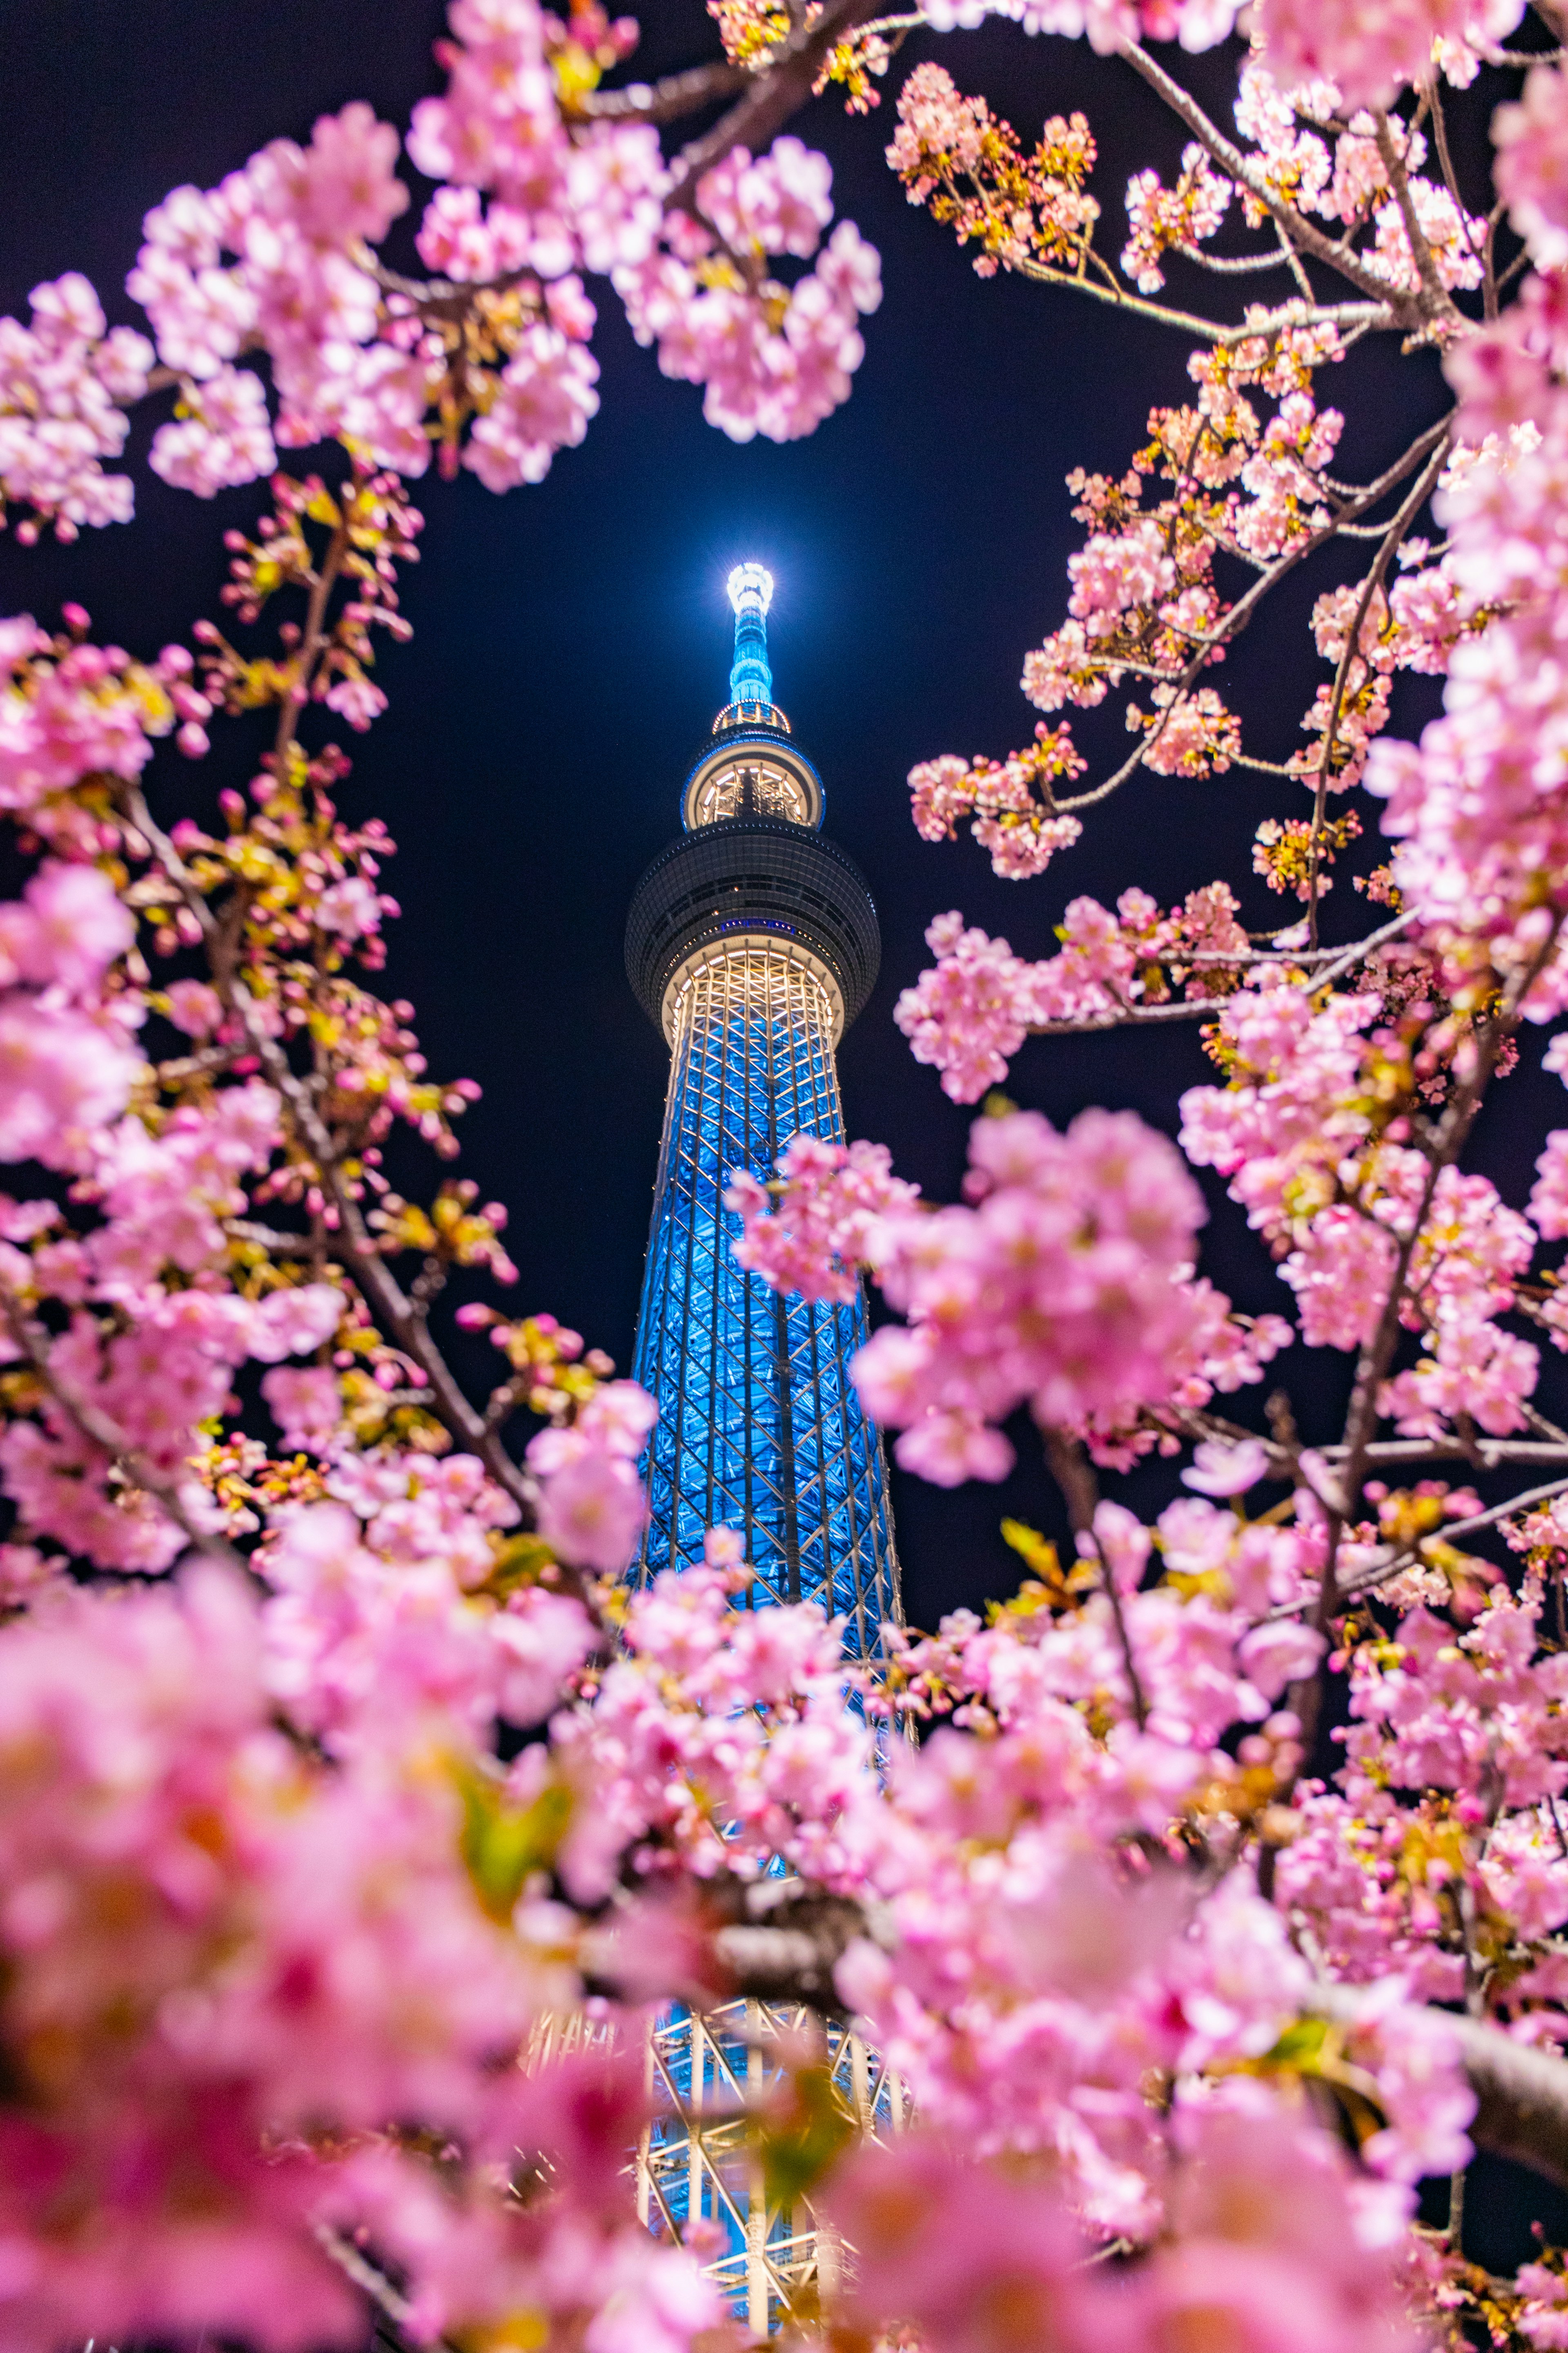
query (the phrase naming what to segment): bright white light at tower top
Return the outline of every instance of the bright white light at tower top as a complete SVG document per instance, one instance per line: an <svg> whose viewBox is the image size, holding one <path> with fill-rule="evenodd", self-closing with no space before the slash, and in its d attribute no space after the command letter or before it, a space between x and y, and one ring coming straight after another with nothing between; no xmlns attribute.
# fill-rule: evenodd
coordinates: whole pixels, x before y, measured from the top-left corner
<svg viewBox="0 0 1568 2353"><path fill-rule="evenodd" d="M757 611L765 617L769 609L773 588L773 575L760 563L747 562L736 566L728 577L727 587L730 601L737 616L747 610Z"/></svg>

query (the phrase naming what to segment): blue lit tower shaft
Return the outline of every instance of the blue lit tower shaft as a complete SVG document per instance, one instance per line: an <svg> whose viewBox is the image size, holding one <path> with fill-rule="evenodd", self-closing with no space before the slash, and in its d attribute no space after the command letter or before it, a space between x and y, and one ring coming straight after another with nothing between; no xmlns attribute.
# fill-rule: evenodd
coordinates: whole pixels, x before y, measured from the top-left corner
<svg viewBox="0 0 1568 2353"><path fill-rule="evenodd" d="M880 944L870 894L851 860L821 836L822 785L773 699L765 628L768 575L748 565L731 578L737 621L730 700L684 788L682 833L643 875L628 916L626 964L636 992L671 1045L671 1071L633 1371L660 1409L646 1461L651 1517L636 1573L639 1582L700 1558L706 1528L725 1524L744 1531L756 1604L811 1599L845 1619L847 1648L863 1659L879 1655L881 1625L900 1614L881 1446L862 1411L847 1366L867 1335L864 1303L811 1304L776 1294L731 1256L741 1221L721 1201L735 1169L770 1178L779 1152L799 1132L838 1142L844 1134L834 1048L876 980ZM836 2241L809 2211L769 2208L734 2110L765 2078L761 2005L738 2001L700 2015L677 2009L654 2030L648 2057L661 2111L638 2157L638 2206L652 2228L677 2234L699 2218L721 2228L721 2251L709 2267L755 2337L778 2327L803 2293L828 2294L840 2259ZM833 2077L846 2107L873 2133L897 2123L902 2095L874 2053L836 2023L826 2029Z"/></svg>
<svg viewBox="0 0 1568 2353"><path fill-rule="evenodd" d="M627 963L634 987L671 1043L672 1065L633 1373L659 1403L647 1461L651 1517L638 1577L700 1558L705 1528L723 1523L743 1529L762 1601L815 1599L847 1620L847 1643L859 1657L878 1654L880 1625L899 1609L882 1451L848 1376L849 1360L868 1336L864 1306L784 1299L735 1264L730 1248L741 1226L721 1198L736 1168L770 1177L778 1154L796 1133L841 1142L844 1127L833 1050L874 982L880 951L874 910L859 872L820 832L822 786L771 697L763 601L742 595L738 600L732 697L684 791L685 835L660 855L638 885L627 927Z"/></svg>

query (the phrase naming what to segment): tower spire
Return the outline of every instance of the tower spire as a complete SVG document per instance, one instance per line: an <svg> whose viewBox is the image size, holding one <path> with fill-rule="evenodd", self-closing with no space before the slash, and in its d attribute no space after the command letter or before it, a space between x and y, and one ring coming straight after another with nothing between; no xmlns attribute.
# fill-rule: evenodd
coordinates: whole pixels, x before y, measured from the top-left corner
<svg viewBox="0 0 1568 2353"><path fill-rule="evenodd" d="M773 576L759 562L746 562L733 568L726 585L735 617L733 660L730 679L731 705L752 704L773 705L773 681L767 649L766 619L773 587Z"/></svg>

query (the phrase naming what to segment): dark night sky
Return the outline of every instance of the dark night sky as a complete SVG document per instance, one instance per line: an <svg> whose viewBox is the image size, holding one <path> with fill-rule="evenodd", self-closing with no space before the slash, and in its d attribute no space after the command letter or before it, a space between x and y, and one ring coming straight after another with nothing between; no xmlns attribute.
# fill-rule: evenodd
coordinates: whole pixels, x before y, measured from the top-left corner
<svg viewBox="0 0 1568 2353"><path fill-rule="evenodd" d="M778 694L828 785L827 826L868 874L882 917L883 979L840 1055L849 1130L889 1142L900 1170L951 1198L969 1124L890 1027L892 1001L925 963L924 923L950 905L1038 955L1068 896L1143 883L1166 901L1217 873L1246 875L1252 828L1274 806L1267 779L1138 780L1093 818L1083 843L1034 886L998 882L973 845L923 846L910 828L904 779L913 760L948 749L998 754L1026 739L1035 715L1016 690L1022 653L1061 617L1073 528L1063 478L1073 464L1123 471L1151 403L1184 397L1185 346L1170 333L1017 280L980 280L947 235L909 206L880 158L893 109L859 121L822 102L795 124L834 159L838 203L882 250L887 291L849 406L804 443L736 448L702 423L698 391L663 380L605 294L597 344L604 406L582 449L561 456L544 485L498 501L472 480L421 485L425 555L405 589L415 640L381 657L392 711L354 751L344 810L385 815L403 848L389 878L406 914L395 931L390 986L416 1000L433 1067L479 1080L485 1099L465 1124L463 1167L511 1204L521 1305L548 1306L628 1361L666 1078L665 1047L632 1000L621 966L621 927L636 877L677 826L677 788L725 692L730 565L755 554L778 575L771 633ZM306 139L316 113L361 96L397 124L437 80L436 0L36 0L7 11L0 308L19 311L37 279L83 268L119 318L143 211L179 181L210 185L273 134ZM222 526L256 513L254 491L204 505L139 473L139 521L68 552L0 542L0 612L84 600L99 631L147 653L216 604ZM1076 44L1032 40L1003 24L933 48L1032 137L1045 113L1082 105L1103 142L1096 185L1116 247L1127 172L1150 159L1172 168L1178 142L1132 75ZM1025 1428L1020 1471L1006 1488L945 1494L900 1478L896 1503L912 1618L1010 1586L1015 1565L995 1533L1003 1509L1053 1524L1057 1508ZM1061 1121L1089 1101L1132 1104L1170 1130L1181 1090L1207 1074L1194 1028L1160 1038L1032 1041L1015 1064L1014 1092ZM1252 749L1284 757L1320 674L1301 627L1322 572L1279 598L1221 681L1252 723ZM1352 362L1341 470L1373 472L1435 409L1435 365L1376 350ZM258 744L231 725L198 770L161 751L151 779L165 818L249 774ZM635 69L647 75L715 53L701 0L655 0ZM1211 1229L1211 1271L1249 1309L1289 1303L1227 1209ZM1074 723L1100 773L1126 748L1114 709ZM1501 1110L1500 1146L1512 1199L1528 1185L1517 1114ZM1235 64L1228 51L1192 69L1211 106L1227 108ZM1276 919L1279 904L1248 883L1247 920ZM1338 1366L1302 1375L1329 1402ZM1363 908L1342 889L1331 914L1354 923ZM1423 714L1411 681L1402 681L1407 725ZM1174 299L1201 291L1177 263Z"/></svg>

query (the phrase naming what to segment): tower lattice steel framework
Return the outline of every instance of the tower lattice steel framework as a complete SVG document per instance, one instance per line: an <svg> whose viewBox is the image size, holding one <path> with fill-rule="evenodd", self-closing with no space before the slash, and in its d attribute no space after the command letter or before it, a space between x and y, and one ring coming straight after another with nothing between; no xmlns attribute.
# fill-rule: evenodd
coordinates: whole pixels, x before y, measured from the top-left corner
<svg viewBox="0 0 1568 2353"><path fill-rule="evenodd" d="M868 1662L879 1656L881 1625L900 1613L898 1577L880 1441L862 1411L847 1367L867 1335L865 1306L785 1300L736 1265L730 1250L740 1224L721 1198L734 1169L766 1176L795 1134L843 1140L835 1047L876 981L880 945L872 900L855 865L820 833L824 789L773 701L765 623L773 583L760 565L743 565L730 577L736 631L730 699L683 789L683 835L658 858L638 884L628 919L626 963L634 989L671 1045L671 1071L633 1371L660 1409L646 1464L651 1512L637 1578L700 1559L706 1528L727 1524L744 1532L757 1605L812 1599L846 1620L847 1648ZM674 2011L653 2034L648 2063L662 2112L639 2157L639 2206L650 2226L676 2235L699 2216L721 2233L713 2271L753 2335L767 2334L805 2290L828 2287L839 2253L810 2212L770 2211L746 2158L736 2110L764 2079L766 2014L754 2002L703 2014ZM833 2029L828 2043L841 2097L865 2130L899 2122L900 2089L857 2038Z"/></svg>

